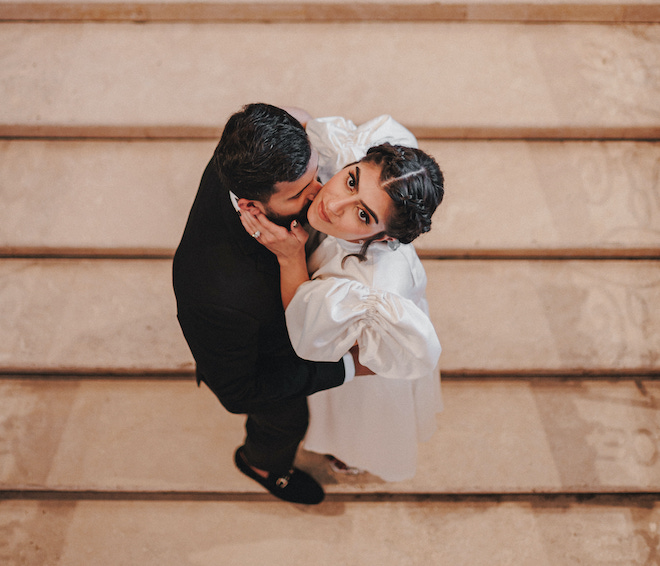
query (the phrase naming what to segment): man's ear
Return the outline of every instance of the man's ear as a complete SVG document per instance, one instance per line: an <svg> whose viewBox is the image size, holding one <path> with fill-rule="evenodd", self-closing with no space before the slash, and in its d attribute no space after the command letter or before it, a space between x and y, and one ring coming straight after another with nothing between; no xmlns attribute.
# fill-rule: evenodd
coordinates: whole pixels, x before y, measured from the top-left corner
<svg viewBox="0 0 660 566"><path fill-rule="evenodd" d="M251 200L243 198L239 198L237 202L239 208L241 212L245 212L251 214L255 216L260 212L265 214L265 208L263 204L259 201L255 200Z"/></svg>

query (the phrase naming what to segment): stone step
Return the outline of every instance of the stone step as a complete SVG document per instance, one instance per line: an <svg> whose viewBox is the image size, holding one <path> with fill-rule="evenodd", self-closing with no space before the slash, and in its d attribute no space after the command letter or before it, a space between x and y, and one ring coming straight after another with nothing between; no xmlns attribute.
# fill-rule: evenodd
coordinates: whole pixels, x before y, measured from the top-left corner
<svg viewBox="0 0 660 566"><path fill-rule="evenodd" d="M654 198L660 164L660 142L451 142L421 140L420 145L437 158L446 175L447 195L436 215L433 230L416 241L417 250L426 256L503 255L658 257L660 253L660 201ZM0 141L3 205L0 209L0 255L107 254L151 254L170 256L178 244L203 171L218 140L198 141L75 141L16 140Z"/></svg>
<svg viewBox="0 0 660 566"><path fill-rule="evenodd" d="M660 160L660 143L620 142L446 142L421 140L421 146L436 157L447 175L447 196L437 213L433 230L415 242L420 253L450 255L489 253L530 254L659 255L660 203L654 197ZM0 168L3 172L4 205L0 210L0 254L70 254L75 252L95 254L146 253L172 254L182 233L203 170L217 141L163 141L141 142L103 141L0 141Z"/></svg>
<svg viewBox="0 0 660 566"><path fill-rule="evenodd" d="M138 564L142 566L218 565L271 566L334 566L428 565L477 566L513 564L520 566L553 566L575 564L652 564L658 552L658 527L660 508L654 500L645 505L618 501L582 503L569 500L558 504L421 502L327 502L310 509L278 502L172 501L110 501L8 501L0 503L0 528L6 536L0 555L8 566L23 564L47 564L51 566L109 566Z"/></svg>
<svg viewBox="0 0 660 566"><path fill-rule="evenodd" d="M234 22L257 21L280 22L408 21L565 22L660 22L660 9L654 0L582 0L578 2L567 0L531 0L513 3L503 0L466 0L440 4L425 0L401 0L397 1L377 0L356 2L347 0L286 0L281 2L209 0L194 2L177 0L129 1L80 0L64 2L56 0L37 2L25 0L11 1L3 0L0 4L0 20L19 21L116 21L150 22L157 21L217 21Z"/></svg>
<svg viewBox="0 0 660 566"><path fill-rule="evenodd" d="M70 128L67 134L104 135L194 135L215 133L231 113L249 101L261 100L275 104L302 107L317 116L339 114L361 123L377 114L389 113L424 137L511 136L659 138L659 85L651 78L660 54L660 25L547 25L455 23L356 23L332 24L224 24L156 23L137 26L131 23L0 23L0 113L1 135L55 135L58 127Z"/></svg>
<svg viewBox="0 0 660 566"><path fill-rule="evenodd" d="M298 465L312 472L331 495L420 494L438 495L647 493L660 491L660 418L657 408L660 384L654 381L511 380L445 380L442 387L446 410L438 416L438 429L432 439L420 445L417 476L408 481L388 483L373 475L341 476L331 471L318 454L300 451ZM271 498L262 488L234 469L233 452L244 441L244 416L227 413L207 387L198 388L193 380L18 379L4 376L0 381L0 488L7 497L61 497L82 498L87 492L103 498L113 493L127 499L138 499L166 493L168 498L241 498L256 493Z"/></svg>
<svg viewBox="0 0 660 566"><path fill-rule="evenodd" d="M424 254L476 253L494 251L523 255L582 254L604 257L608 254L660 257L660 200L654 198L660 169L660 144L625 142L453 142L427 142L423 140L420 145L434 155L447 173L447 198L437 212L433 229L416 242L417 249Z"/></svg>
<svg viewBox="0 0 660 566"><path fill-rule="evenodd" d="M443 346L441 368L446 372L539 374L629 373L656 374L660 368L657 347L660 342L660 320L654 313L660 312L660 284L657 261L594 261L428 260L424 263L428 274L431 314ZM0 320L0 372L31 372L172 373L193 371L193 362L176 321L169 260L6 259L0 261L0 290L3 311Z"/></svg>

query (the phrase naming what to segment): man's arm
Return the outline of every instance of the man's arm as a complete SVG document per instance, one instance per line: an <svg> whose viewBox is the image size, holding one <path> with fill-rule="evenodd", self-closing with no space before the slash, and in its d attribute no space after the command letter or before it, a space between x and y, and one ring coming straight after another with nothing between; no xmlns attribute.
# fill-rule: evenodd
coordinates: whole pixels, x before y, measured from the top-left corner
<svg viewBox="0 0 660 566"><path fill-rule="evenodd" d="M311 362L298 358L290 347L270 354L257 354L264 349L259 339L259 323L251 317L233 309L211 307L207 305L187 305L179 310L178 317L182 330L197 364L198 376L211 387L229 411L239 413L249 412L250 408L265 403L292 397L305 396L343 384L345 380L345 367L343 362Z"/></svg>

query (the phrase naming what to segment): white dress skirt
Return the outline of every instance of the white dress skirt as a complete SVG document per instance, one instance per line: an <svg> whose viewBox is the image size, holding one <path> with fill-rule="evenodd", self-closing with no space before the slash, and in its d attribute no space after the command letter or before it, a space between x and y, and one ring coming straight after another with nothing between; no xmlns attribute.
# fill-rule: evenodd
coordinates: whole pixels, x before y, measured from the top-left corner
<svg viewBox="0 0 660 566"><path fill-rule="evenodd" d="M300 358L318 361L339 361L355 342L359 344L360 362L375 371L377 375L359 376L339 387L317 393L309 397L310 425L303 445L306 450L335 456L349 465L374 474L386 481L399 481L412 478L416 472L418 442L428 440L436 429L436 414L442 410L439 373L437 367L441 347L428 314L425 272L412 244L402 245L394 251L384 243L372 243L367 253L368 260L362 263L352 256L342 265L343 257L358 251L362 246L327 236L310 258L308 265L312 280L300 286L286 311L287 325L293 346ZM323 183L346 165L362 158L369 147L386 142L415 147L417 143L413 135L389 116L380 116L358 127L348 120L336 117L313 120L306 127L312 143L319 153L319 173Z"/></svg>
<svg viewBox="0 0 660 566"><path fill-rule="evenodd" d="M387 481L397 481L413 478L416 470L418 442L429 439L436 427L436 413L442 410L439 373L436 368L441 348L429 316L425 295L426 275L412 245L401 245L395 252L382 243L371 244L366 263L350 257L341 267L343 257L358 250L361 246L328 236L313 255L310 264L314 270L313 279L300 287L286 311L287 323L293 347L301 358L317 361L338 361L357 340L361 363L378 374L358 377L336 388L319 392L309 397L310 424L304 443L304 449L323 454L331 454L350 465L370 472Z"/></svg>

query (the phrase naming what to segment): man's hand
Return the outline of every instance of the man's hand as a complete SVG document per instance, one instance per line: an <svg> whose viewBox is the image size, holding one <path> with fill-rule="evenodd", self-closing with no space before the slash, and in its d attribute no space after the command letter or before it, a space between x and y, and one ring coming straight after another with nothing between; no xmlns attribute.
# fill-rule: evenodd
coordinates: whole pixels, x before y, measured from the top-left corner
<svg viewBox="0 0 660 566"><path fill-rule="evenodd" d="M359 361L359 350L357 345L354 345L349 351L353 358L355 366L355 375L358 376L371 375L375 375L374 372L365 366L361 365Z"/></svg>

